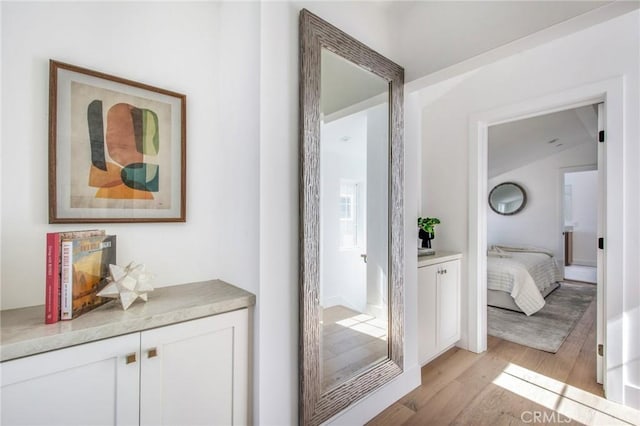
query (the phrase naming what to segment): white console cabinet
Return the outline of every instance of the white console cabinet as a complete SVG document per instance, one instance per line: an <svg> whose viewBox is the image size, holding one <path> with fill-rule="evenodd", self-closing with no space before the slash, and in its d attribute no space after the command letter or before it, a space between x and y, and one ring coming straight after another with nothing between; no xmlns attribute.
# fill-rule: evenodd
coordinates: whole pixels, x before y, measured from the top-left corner
<svg viewBox="0 0 640 426"><path fill-rule="evenodd" d="M460 272L461 254L446 252L438 252L434 255L419 257L418 266L418 324L419 336L418 343L420 364L424 365L454 345L460 338Z"/></svg>
<svg viewBox="0 0 640 426"><path fill-rule="evenodd" d="M138 424L139 373L139 334L132 334L31 356L2 363L2 425L94 425L98 424L127 425ZM126 362L128 356L136 357L136 361Z"/></svg>
<svg viewBox="0 0 640 426"><path fill-rule="evenodd" d="M242 310L147 331L141 334L140 425L247 425L248 399L249 392L248 381L248 318L247 309Z"/></svg>
<svg viewBox="0 0 640 426"><path fill-rule="evenodd" d="M58 339L69 339L84 326L83 322L99 322L103 316L115 315L122 320L115 323L115 327L131 327L141 323L152 323L172 318L168 324L112 337L88 339L87 343L75 344L68 341L59 349L42 351L42 346L34 349L33 342L55 345L62 344L43 335L36 339L22 340L15 343L27 355L3 361L1 367L1 425L182 425L244 425L250 422L249 405L249 306L254 303L253 295L242 293L244 308L227 310L236 301L227 297L230 286L191 285L195 297L211 286L214 292L226 292L221 303L212 298L201 306L178 307L171 310L160 307L151 316L148 312L161 305L160 301L132 306L132 314L112 307L111 312L97 311L88 313L75 320L54 325L37 326L38 332L60 328ZM180 298L185 290L178 289L166 295L175 297L176 303L190 304L190 299ZM215 313L200 318L188 319L203 308ZM111 328L111 323L86 329L95 334L106 328Z"/></svg>
<svg viewBox="0 0 640 426"><path fill-rule="evenodd" d="M67 348L6 362L2 366L2 425L78 425L111 424L126 425L247 424L248 376L248 330L247 309L241 310Z"/></svg>

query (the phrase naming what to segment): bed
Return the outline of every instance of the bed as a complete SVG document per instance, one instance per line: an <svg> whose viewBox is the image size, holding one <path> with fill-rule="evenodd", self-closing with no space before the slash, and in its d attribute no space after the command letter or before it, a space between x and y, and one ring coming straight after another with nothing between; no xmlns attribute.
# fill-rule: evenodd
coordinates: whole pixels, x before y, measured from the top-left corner
<svg viewBox="0 0 640 426"><path fill-rule="evenodd" d="M546 249L495 245L488 250L487 257L487 305L523 312L529 316L541 309L545 304L544 298L558 288L562 276L556 260L552 252Z"/></svg>

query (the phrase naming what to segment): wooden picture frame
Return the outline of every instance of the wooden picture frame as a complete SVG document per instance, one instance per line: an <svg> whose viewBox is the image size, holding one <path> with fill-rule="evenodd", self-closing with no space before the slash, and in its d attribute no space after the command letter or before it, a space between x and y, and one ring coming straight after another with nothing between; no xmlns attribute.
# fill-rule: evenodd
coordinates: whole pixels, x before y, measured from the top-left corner
<svg viewBox="0 0 640 426"><path fill-rule="evenodd" d="M186 95L53 60L50 60L49 89L49 223L182 222L186 222Z"/></svg>

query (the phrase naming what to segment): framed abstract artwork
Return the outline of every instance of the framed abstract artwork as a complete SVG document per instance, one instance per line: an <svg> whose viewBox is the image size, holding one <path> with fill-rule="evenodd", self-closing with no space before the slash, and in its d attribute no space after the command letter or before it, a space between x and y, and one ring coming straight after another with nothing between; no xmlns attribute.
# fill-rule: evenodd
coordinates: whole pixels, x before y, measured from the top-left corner
<svg viewBox="0 0 640 426"><path fill-rule="evenodd" d="M176 222L184 222L186 217L186 96L181 94L98 72L51 60L49 79L49 223Z"/></svg>

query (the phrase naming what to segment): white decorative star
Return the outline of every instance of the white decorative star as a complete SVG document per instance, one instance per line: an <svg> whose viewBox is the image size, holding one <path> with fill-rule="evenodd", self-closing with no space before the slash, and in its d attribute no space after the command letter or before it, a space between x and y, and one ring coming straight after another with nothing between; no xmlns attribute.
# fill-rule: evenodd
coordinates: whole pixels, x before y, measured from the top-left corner
<svg viewBox="0 0 640 426"><path fill-rule="evenodd" d="M154 290L151 284L153 274L146 272L144 264L136 264L132 262L124 268L120 266L112 264L109 265L110 273L109 284L102 289L98 294L98 296L110 298L120 299L124 311L138 298L147 301L148 297L147 293Z"/></svg>

